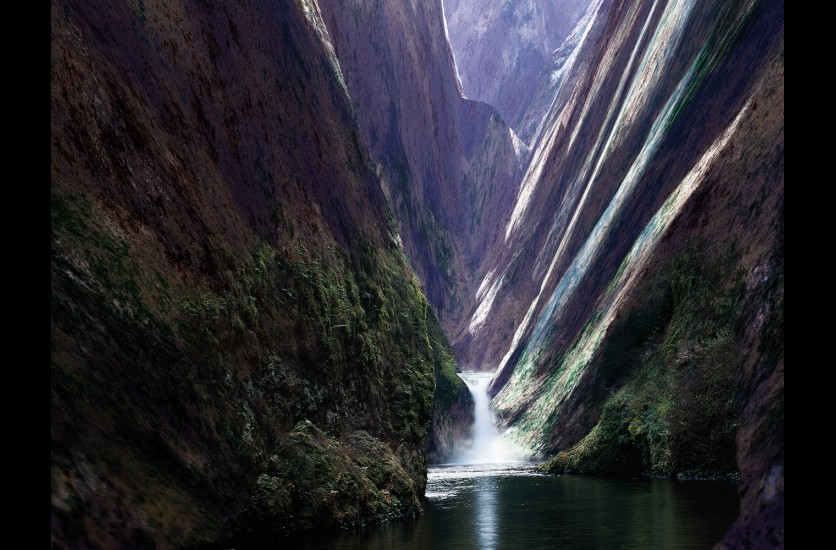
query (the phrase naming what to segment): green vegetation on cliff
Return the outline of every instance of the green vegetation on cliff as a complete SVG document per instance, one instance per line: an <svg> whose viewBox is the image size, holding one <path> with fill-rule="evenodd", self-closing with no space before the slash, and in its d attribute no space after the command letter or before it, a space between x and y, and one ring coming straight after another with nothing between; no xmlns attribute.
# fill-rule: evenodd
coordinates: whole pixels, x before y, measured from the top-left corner
<svg viewBox="0 0 836 550"><path fill-rule="evenodd" d="M220 547L301 531L375 522L415 513L426 482L426 450L432 418L436 368L449 380L448 349L420 285L403 254L381 185L367 151L318 9L305 2L236 4L118 3L103 11L89 2L52 2L51 81L51 422L52 544L56 547Z"/></svg>
<svg viewBox="0 0 836 550"><path fill-rule="evenodd" d="M436 385L436 390L434 398L434 406L442 411L450 409L459 401L462 390L469 395L466 383L456 374L457 366L449 344L444 337L437 319L433 315L428 322L428 332L433 341L440 344L433 347Z"/></svg>
<svg viewBox="0 0 836 550"><path fill-rule="evenodd" d="M735 374L738 359L735 354L735 322L739 311L743 284L741 275L734 272L734 252L708 259L692 246L677 256L663 275L645 289L644 299L612 326L597 361L597 372L615 386L606 399L597 422L590 432L572 448L558 453L540 468L553 473L640 475L728 476L736 471L734 438L736 433Z"/></svg>
<svg viewBox="0 0 836 550"><path fill-rule="evenodd" d="M348 253L334 245L310 249L296 238L281 252L260 240L240 251L217 239L208 239L210 273L184 276L138 232L131 234L110 230L111 220L85 194L69 194L53 189L53 340L52 361L54 441L53 490L69 541L83 542L98 522L115 527L120 511L132 506L142 519L136 536L195 543L224 539L227 528L249 535L286 533L306 528L364 523L415 512L426 481L426 446L437 370L448 387L452 364L437 324L399 249L362 243ZM90 495L89 487L99 482L105 489ZM106 510L99 519L90 513L99 507Z"/></svg>
<svg viewBox="0 0 836 550"><path fill-rule="evenodd" d="M343 526L359 525L371 520L386 519L416 513L420 508L413 480L385 444L364 431L350 432L341 440L330 437L307 420L299 423L268 459L267 470L258 477L245 514L246 525L242 538L266 541L278 536L335 522Z"/></svg>
<svg viewBox="0 0 836 550"><path fill-rule="evenodd" d="M432 420L427 452L427 460L432 463L441 463L449 458L456 444L470 437L470 432L474 419L474 402L466 383L456 374L457 366L451 347L444 337L437 319L433 316L428 316L428 330L433 346L436 388L433 400Z"/></svg>

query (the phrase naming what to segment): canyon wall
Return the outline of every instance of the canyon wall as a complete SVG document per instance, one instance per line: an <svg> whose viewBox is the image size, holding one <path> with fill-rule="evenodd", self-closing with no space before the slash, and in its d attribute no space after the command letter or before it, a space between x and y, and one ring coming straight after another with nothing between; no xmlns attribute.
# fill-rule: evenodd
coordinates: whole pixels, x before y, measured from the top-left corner
<svg viewBox="0 0 836 550"><path fill-rule="evenodd" d="M560 55L559 78L535 86L549 108L531 136L531 153L500 243L492 248L478 271L482 279L452 340L460 364L498 369L491 387L495 407L510 439L535 456L550 457L550 472L647 474L693 478L740 478L741 516L725 543L783 545L783 3L778 1L694 2L623 2L604 0L590 3Z"/></svg>
<svg viewBox="0 0 836 550"><path fill-rule="evenodd" d="M490 248L500 237L500 228L509 215L520 164L526 150L496 111L485 103L464 99L456 76L440 1L418 2L399 0L388 2L367 2L360 0L322 0L321 5L363 135L383 181L407 253L446 332L452 331L461 321L463 303L473 291L474 273Z"/></svg>
<svg viewBox="0 0 836 550"><path fill-rule="evenodd" d="M82 0L54 0L51 4L51 423L52 543L54 547L183 547L251 544L300 531L375 522L418 513L426 479L426 457L436 376L457 381L447 345L401 246L374 165L366 149L328 33L315 1L244 1L232 6L188 0L169 2L142 0L104 4Z"/></svg>

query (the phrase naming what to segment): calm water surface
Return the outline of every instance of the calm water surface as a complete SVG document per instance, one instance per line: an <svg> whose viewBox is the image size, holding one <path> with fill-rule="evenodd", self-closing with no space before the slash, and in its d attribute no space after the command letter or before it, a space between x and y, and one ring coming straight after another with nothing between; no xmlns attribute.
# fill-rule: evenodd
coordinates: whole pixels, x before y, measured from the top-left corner
<svg viewBox="0 0 836 550"><path fill-rule="evenodd" d="M501 549L710 549L730 527L738 512L737 486L717 482L681 482L651 479L628 480L565 476L545 476L534 473L531 463L449 465L430 467L423 515L418 518L350 531L329 542L309 546L322 549L422 549L426 548Z"/></svg>

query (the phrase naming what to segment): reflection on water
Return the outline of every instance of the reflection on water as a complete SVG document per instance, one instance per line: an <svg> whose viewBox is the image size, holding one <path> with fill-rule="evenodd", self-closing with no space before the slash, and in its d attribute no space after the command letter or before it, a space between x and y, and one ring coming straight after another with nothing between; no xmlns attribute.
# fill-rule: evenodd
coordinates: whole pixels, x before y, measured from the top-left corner
<svg viewBox="0 0 836 550"><path fill-rule="evenodd" d="M537 474L530 463L517 462L508 464L451 465L430 468L423 515L417 519L394 522L383 526L371 526L346 533L333 540L303 547L324 549L455 548L532 550L542 548L581 549L710 549L729 528L738 513L737 487L731 484L707 482L682 482L654 479L625 480L564 476L545 476Z"/></svg>
<svg viewBox="0 0 836 550"><path fill-rule="evenodd" d="M492 549L496 548L496 538L497 516L496 511L497 489L495 482L491 477L481 477L476 483L476 495L474 512L475 518L474 524L476 529L479 548L488 549Z"/></svg>

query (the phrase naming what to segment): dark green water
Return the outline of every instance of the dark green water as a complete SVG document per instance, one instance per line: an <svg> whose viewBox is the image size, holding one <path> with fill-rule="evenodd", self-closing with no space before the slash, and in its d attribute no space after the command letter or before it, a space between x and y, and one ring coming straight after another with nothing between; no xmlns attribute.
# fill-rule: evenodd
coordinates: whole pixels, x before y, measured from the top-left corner
<svg viewBox="0 0 836 550"><path fill-rule="evenodd" d="M528 464L504 465L451 465L430 468L427 495L423 503L424 513L420 518L355 530L326 543L310 546L323 549L422 549L426 548L499 549L710 549L730 527L739 512L736 485L716 482L681 482L653 479L625 480L567 476L537 476Z"/></svg>

